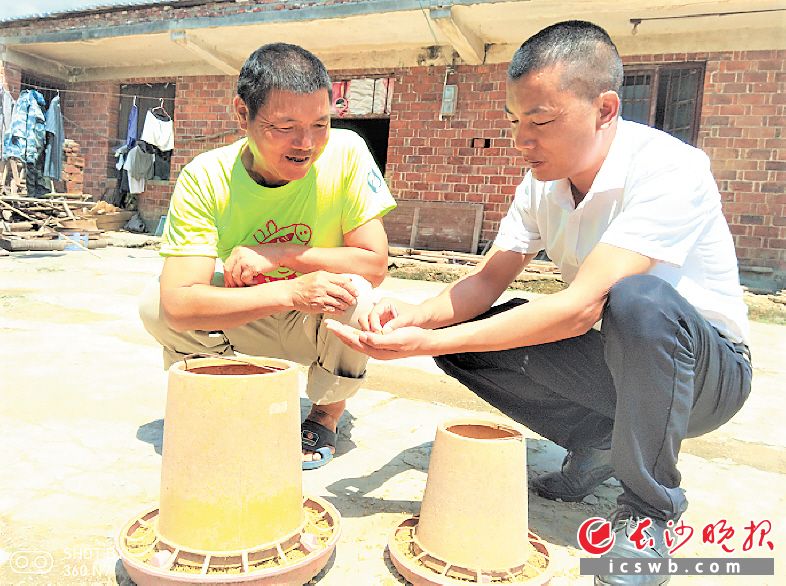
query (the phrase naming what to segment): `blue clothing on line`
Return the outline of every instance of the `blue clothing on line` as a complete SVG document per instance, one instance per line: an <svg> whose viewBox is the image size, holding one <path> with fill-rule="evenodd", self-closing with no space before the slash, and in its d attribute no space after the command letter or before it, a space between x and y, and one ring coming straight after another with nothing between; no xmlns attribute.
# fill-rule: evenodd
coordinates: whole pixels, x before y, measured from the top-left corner
<svg viewBox="0 0 786 586"><path fill-rule="evenodd" d="M130 109L127 128L127 136L126 145L128 146L129 150L134 147L138 138L138 106L134 103Z"/></svg>
<svg viewBox="0 0 786 586"><path fill-rule="evenodd" d="M46 145L43 175L58 181L61 179L63 166L64 126L60 103L60 97L56 96L52 100L46 114L46 123L45 130L48 135Z"/></svg>
<svg viewBox="0 0 786 586"><path fill-rule="evenodd" d="M22 90L13 113L10 125L3 138L3 155L5 159L12 157L17 158L27 163L34 165L44 148L46 129L46 119L43 109L46 105L43 95L35 90Z"/></svg>

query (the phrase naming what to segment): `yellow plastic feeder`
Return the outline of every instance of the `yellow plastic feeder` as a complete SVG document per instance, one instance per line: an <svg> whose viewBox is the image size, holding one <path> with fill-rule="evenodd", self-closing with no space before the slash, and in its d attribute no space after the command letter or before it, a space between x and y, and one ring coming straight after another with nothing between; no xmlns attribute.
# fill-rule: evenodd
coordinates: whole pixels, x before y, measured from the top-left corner
<svg viewBox="0 0 786 586"><path fill-rule="evenodd" d="M419 517L406 519L391 534L389 548L394 565L405 578L414 584L431 585L503 582L515 584L545 584L551 576L550 554L545 544L529 531L525 441L520 432L502 422L474 419L447 421L438 427L430 458L427 482Z"/></svg>
<svg viewBox="0 0 786 586"><path fill-rule="evenodd" d="M203 583L303 584L316 575L327 562L338 538L340 517L334 507L320 498L303 498L302 489L298 371L296 365L282 360L262 358L237 359L217 357L184 360L170 367L163 444L160 507L138 515L123 527L116 545L128 573L137 584Z"/></svg>

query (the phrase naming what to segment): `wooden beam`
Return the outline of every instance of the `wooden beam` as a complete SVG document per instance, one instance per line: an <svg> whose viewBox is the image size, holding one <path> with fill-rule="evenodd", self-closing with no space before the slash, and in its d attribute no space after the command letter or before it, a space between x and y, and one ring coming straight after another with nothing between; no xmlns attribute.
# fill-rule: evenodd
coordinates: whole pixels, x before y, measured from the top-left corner
<svg viewBox="0 0 786 586"><path fill-rule="evenodd" d="M216 48L209 45L183 30L179 30L170 32L170 39L190 52L227 75L238 76L240 69L232 63L231 59L221 54Z"/></svg>
<svg viewBox="0 0 786 586"><path fill-rule="evenodd" d="M429 11L429 16L441 32L449 41L464 62L471 65L479 65L485 61L485 44L478 36L465 25L456 19L453 8L434 8Z"/></svg>
<svg viewBox="0 0 786 586"><path fill-rule="evenodd" d="M136 78L173 78L181 76L215 75L215 70L202 61L194 62L172 62L164 64L148 65L143 64L130 66L104 67L91 67L77 70L70 78L71 82L105 81L112 80L124 80Z"/></svg>
<svg viewBox="0 0 786 586"><path fill-rule="evenodd" d="M0 61L8 62L18 66L28 71L32 71L63 81L69 81L72 72L70 67L62 63L19 51L11 48L6 48L0 51Z"/></svg>

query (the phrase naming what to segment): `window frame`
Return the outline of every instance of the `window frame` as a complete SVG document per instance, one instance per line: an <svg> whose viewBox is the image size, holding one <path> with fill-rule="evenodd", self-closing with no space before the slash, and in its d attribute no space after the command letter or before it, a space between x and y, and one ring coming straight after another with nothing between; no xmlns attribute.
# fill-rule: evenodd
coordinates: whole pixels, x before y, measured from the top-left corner
<svg viewBox="0 0 786 586"><path fill-rule="evenodd" d="M623 68L624 77L639 75L651 75L650 90L650 101L647 125L657 129L656 122L658 103L658 97L662 73L682 70L699 69L699 82L696 88L689 145L696 146L701 124L701 114L703 98L704 82L706 74L706 61L688 61L682 62L655 64L626 64ZM667 90L666 107L673 88L670 84ZM624 106L621 113L625 116Z"/></svg>
<svg viewBox="0 0 786 586"><path fill-rule="evenodd" d="M119 84L118 114L117 137L121 142L114 146L110 145L113 154L115 149L126 141L127 135L128 114L136 96L138 109L138 134L140 138L147 111L160 105L160 98L164 97L164 107L174 122L175 116L175 102L177 98L177 85L175 81L155 81L157 82L123 83ZM119 172L113 163L108 170L109 178L119 178ZM154 182L171 182L172 163L170 158L169 164L170 172L170 179L163 179L155 177L147 181ZM161 86L161 91L156 91L157 86Z"/></svg>

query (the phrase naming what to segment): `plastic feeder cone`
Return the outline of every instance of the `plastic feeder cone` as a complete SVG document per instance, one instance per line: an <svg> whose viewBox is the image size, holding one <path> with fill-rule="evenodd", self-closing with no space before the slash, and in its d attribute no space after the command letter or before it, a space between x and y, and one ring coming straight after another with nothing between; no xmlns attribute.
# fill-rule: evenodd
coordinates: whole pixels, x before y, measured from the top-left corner
<svg viewBox="0 0 786 586"><path fill-rule="evenodd" d="M294 364L281 360L248 357L241 361L216 358L187 359L170 367L163 444L160 509L157 532L168 542L189 550L217 552L242 550L277 541L298 532L304 520L302 486L298 381L298 370Z"/></svg>
<svg viewBox="0 0 786 586"><path fill-rule="evenodd" d="M528 526L528 508L526 466L526 449L523 436L516 430L503 424L489 421L467 419L447 421L438 427L430 459L427 482L415 535L415 543L431 555L453 565L468 568L490 570L513 568L525 564L531 553Z"/></svg>

